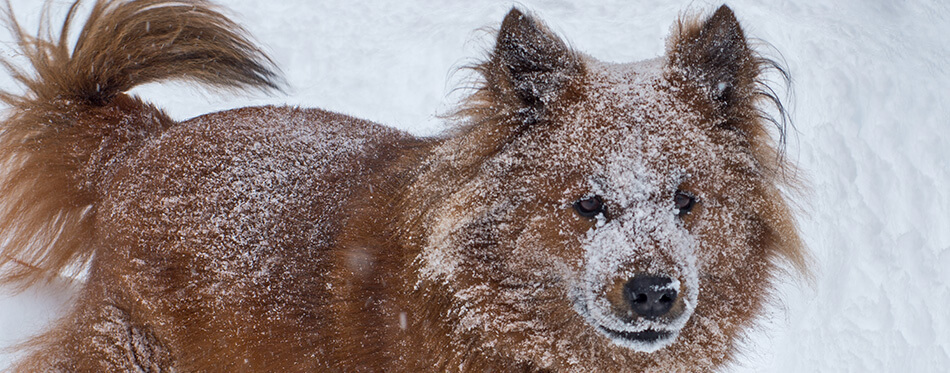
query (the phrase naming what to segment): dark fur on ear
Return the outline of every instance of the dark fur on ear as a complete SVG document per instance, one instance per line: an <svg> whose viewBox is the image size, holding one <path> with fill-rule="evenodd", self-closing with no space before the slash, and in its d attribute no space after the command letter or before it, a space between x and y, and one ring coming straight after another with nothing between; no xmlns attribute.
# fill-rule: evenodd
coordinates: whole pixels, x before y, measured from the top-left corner
<svg viewBox="0 0 950 373"><path fill-rule="evenodd" d="M562 40L556 36L537 20L513 8L504 19L498 36L495 50L492 57L492 63L495 67L493 74L489 75L490 83L510 89L508 94L521 101L524 109L524 118L526 122L538 121L544 113L546 103L555 100L568 81L578 74L582 68L577 58Z"/></svg>
<svg viewBox="0 0 950 373"><path fill-rule="evenodd" d="M788 116L776 93L765 81L764 74L770 70L776 71L787 83L789 79L788 74L778 63L762 57L749 46L737 19L730 8L723 5L711 16L702 21L694 19L680 20L669 42L668 59L674 79L701 85L700 89L714 105L720 119L720 127L739 132L747 145L756 148L752 151L761 155L765 153L780 154L784 145ZM773 148L766 129L762 124L766 122L774 123L777 128L780 142L778 148ZM773 108L776 115L769 114L768 107ZM781 168L780 164L774 164L774 168ZM766 157L756 157L761 161ZM764 100L765 106L759 103ZM764 162L768 165L775 162Z"/></svg>
<svg viewBox="0 0 950 373"><path fill-rule="evenodd" d="M449 115L457 125L452 131L448 132L456 143L453 171L444 172L472 172L485 158L493 155L544 120L551 111L553 102L565 102L565 98L580 94L585 68L580 56L573 51L540 21L516 8L512 8L504 19L497 33L495 45L484 61L465 68L475 72L475 91L463 100L456 111Z"/></svg>
<svg viewBox="0 0 950 373"><path fill-rule="evenodd" d="M688 80L701 81L709 90L712 98L726 106L737 102L748 87L755 79L759 72L754 60L752 50L748 47L742 30L733 13L727 6L723 5L699 27L684 27L680 24L681 30L670 54L671 62L682 68Z"/></svg>
<svg viewBox="0 0 950 373"><path fill-rule="evenodd" d="M485 117L484 109L493 108L501 111L494 113L513 119L517 118L521 124L532 124L540 121L545 115L548 103L556 101L572 80L582 74L583 66L578 57L564 42L539 21L514 7L504 19L498 33L495 46L487 61L474 68L484 79L484 85L468 99L467 108L460 114L471 117Z"/></svg>

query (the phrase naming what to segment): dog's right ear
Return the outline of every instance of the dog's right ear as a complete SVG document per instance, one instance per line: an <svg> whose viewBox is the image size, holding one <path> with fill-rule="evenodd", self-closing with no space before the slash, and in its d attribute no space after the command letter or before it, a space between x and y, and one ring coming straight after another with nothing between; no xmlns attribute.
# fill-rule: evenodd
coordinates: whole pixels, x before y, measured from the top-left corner
<svg viewBox="0 0 950 373"><path fill-rule="evenodd" d="M547 106L558 98L572 79L580 75L583 68L579 59L564 42L539 21L515 8L513 8L504 19L497 37L496 45L485 73L490 89L494 90L494 98L510 105L526 124L537 122L544 116Z"/></svg>

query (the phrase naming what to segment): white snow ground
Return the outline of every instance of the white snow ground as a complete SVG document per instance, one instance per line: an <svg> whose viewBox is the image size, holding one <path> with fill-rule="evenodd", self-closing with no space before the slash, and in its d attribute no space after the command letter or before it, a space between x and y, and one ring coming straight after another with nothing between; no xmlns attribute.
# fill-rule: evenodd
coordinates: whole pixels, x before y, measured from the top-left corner
<svg viewBox="0 0 950 373"><path fill-rule="evenodd" d="M815 282L791 281L779 287L780 302L752 335L735 372L941 372L950 370L950 196L950 182L950 94L950 41L950 2L940 0L892 1L888 0L776 1L733 0L729 2L749 35L766 40L782 53L794 80L793 95L787 102L797 126L789 141L789 157L799 162L813 189L801 201L801 228L815 258ZM512 1L392 1L230 0L222 2L273 55L293 87L287 95L224 96L179 85L147 86L136 91L181 119L215 110L268 103L323 107L426 134L441 128L435 115L448 109L459 94L450 92L463 76L452 71L480 56L489 39L478 28L499 23ZM712 10L720 4L704 0L609 0L605 1L521 0L518 4L537 13L578 48L600 59L619 62L645 59L661 54L670 26L682 9ZM68 304L69 287L51 286L16 295L0 294L0 346L8 346L39 330ZM40 6L36 0L11 1L22 22L32 28L39 18ZM0 353L0 371L11 363L13 355ZM3 76L0 86L8 90L13 84ZM10 37L0 37L3 49L10 47ZM68 1L56 0L60 11Z"/></svg>

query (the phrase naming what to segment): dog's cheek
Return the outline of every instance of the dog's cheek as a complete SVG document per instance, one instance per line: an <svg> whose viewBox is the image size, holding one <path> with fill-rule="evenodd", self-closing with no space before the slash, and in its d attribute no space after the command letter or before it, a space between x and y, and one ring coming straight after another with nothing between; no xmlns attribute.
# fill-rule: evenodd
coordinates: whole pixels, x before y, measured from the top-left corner
<svg viewBox="0 0 950 373"><path fill-rule="evenodd" d="M748 222L741 219L741 215L725 206L729 203L715 198L708 198L703 204L700 213L695 215L689 223L691 232L699 242L699 252L697 256L697 265L702 272L717 277L733 275L736 266L740 266L747 262L750 253L748 240L753 228Z"/></svg>
<svg viewBox="0 0 950 373"><path fill-rule="evenodd" d="M548 280L559 280L567 273L577 273L582 266L583 254L579 239L584 233L590 223L577 219L574 211L566 208L551 208L544 211L531 211L532 217L524 219L524 224L509 241L513 244L511 260L532 276L541 275ZM544 271L537 270L544 267Z"/></svg>

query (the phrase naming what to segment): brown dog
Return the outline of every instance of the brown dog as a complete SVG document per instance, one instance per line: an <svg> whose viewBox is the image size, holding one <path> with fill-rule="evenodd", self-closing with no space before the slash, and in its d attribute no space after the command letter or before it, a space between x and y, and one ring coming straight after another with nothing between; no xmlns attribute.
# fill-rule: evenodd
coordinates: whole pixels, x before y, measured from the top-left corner
<svg viewBox="0 0 950 373"><path fill-rule="evenodd" d="M123 91L147 82L182 78L230 88L278 88L269 60L242 36L242 31L203 0L98 0L71 52L65 35L74 23L75 4L57 40L30 37L15 27L35 74L9 67L28 92L1 96L12 108L0 132L2 258L7 282L26 285L87 262L89 273L73 311L26 347L34 350L16 368L27 371L708 371L729 362L743 333L763 307L781 260L802 268L804 253L781 189L786 168L771 137L764 106L780 106L760 76L772 64L750 49L731 10L723 6L707 19L677 23L665 57L629 64L607 64L572 50L537 20L515 9L503 20L493 52L477 69L483 84L460 106L454 128L438 138L420 138L373 123L317 109L260 106L210 114L179 123Z"/></svg>

